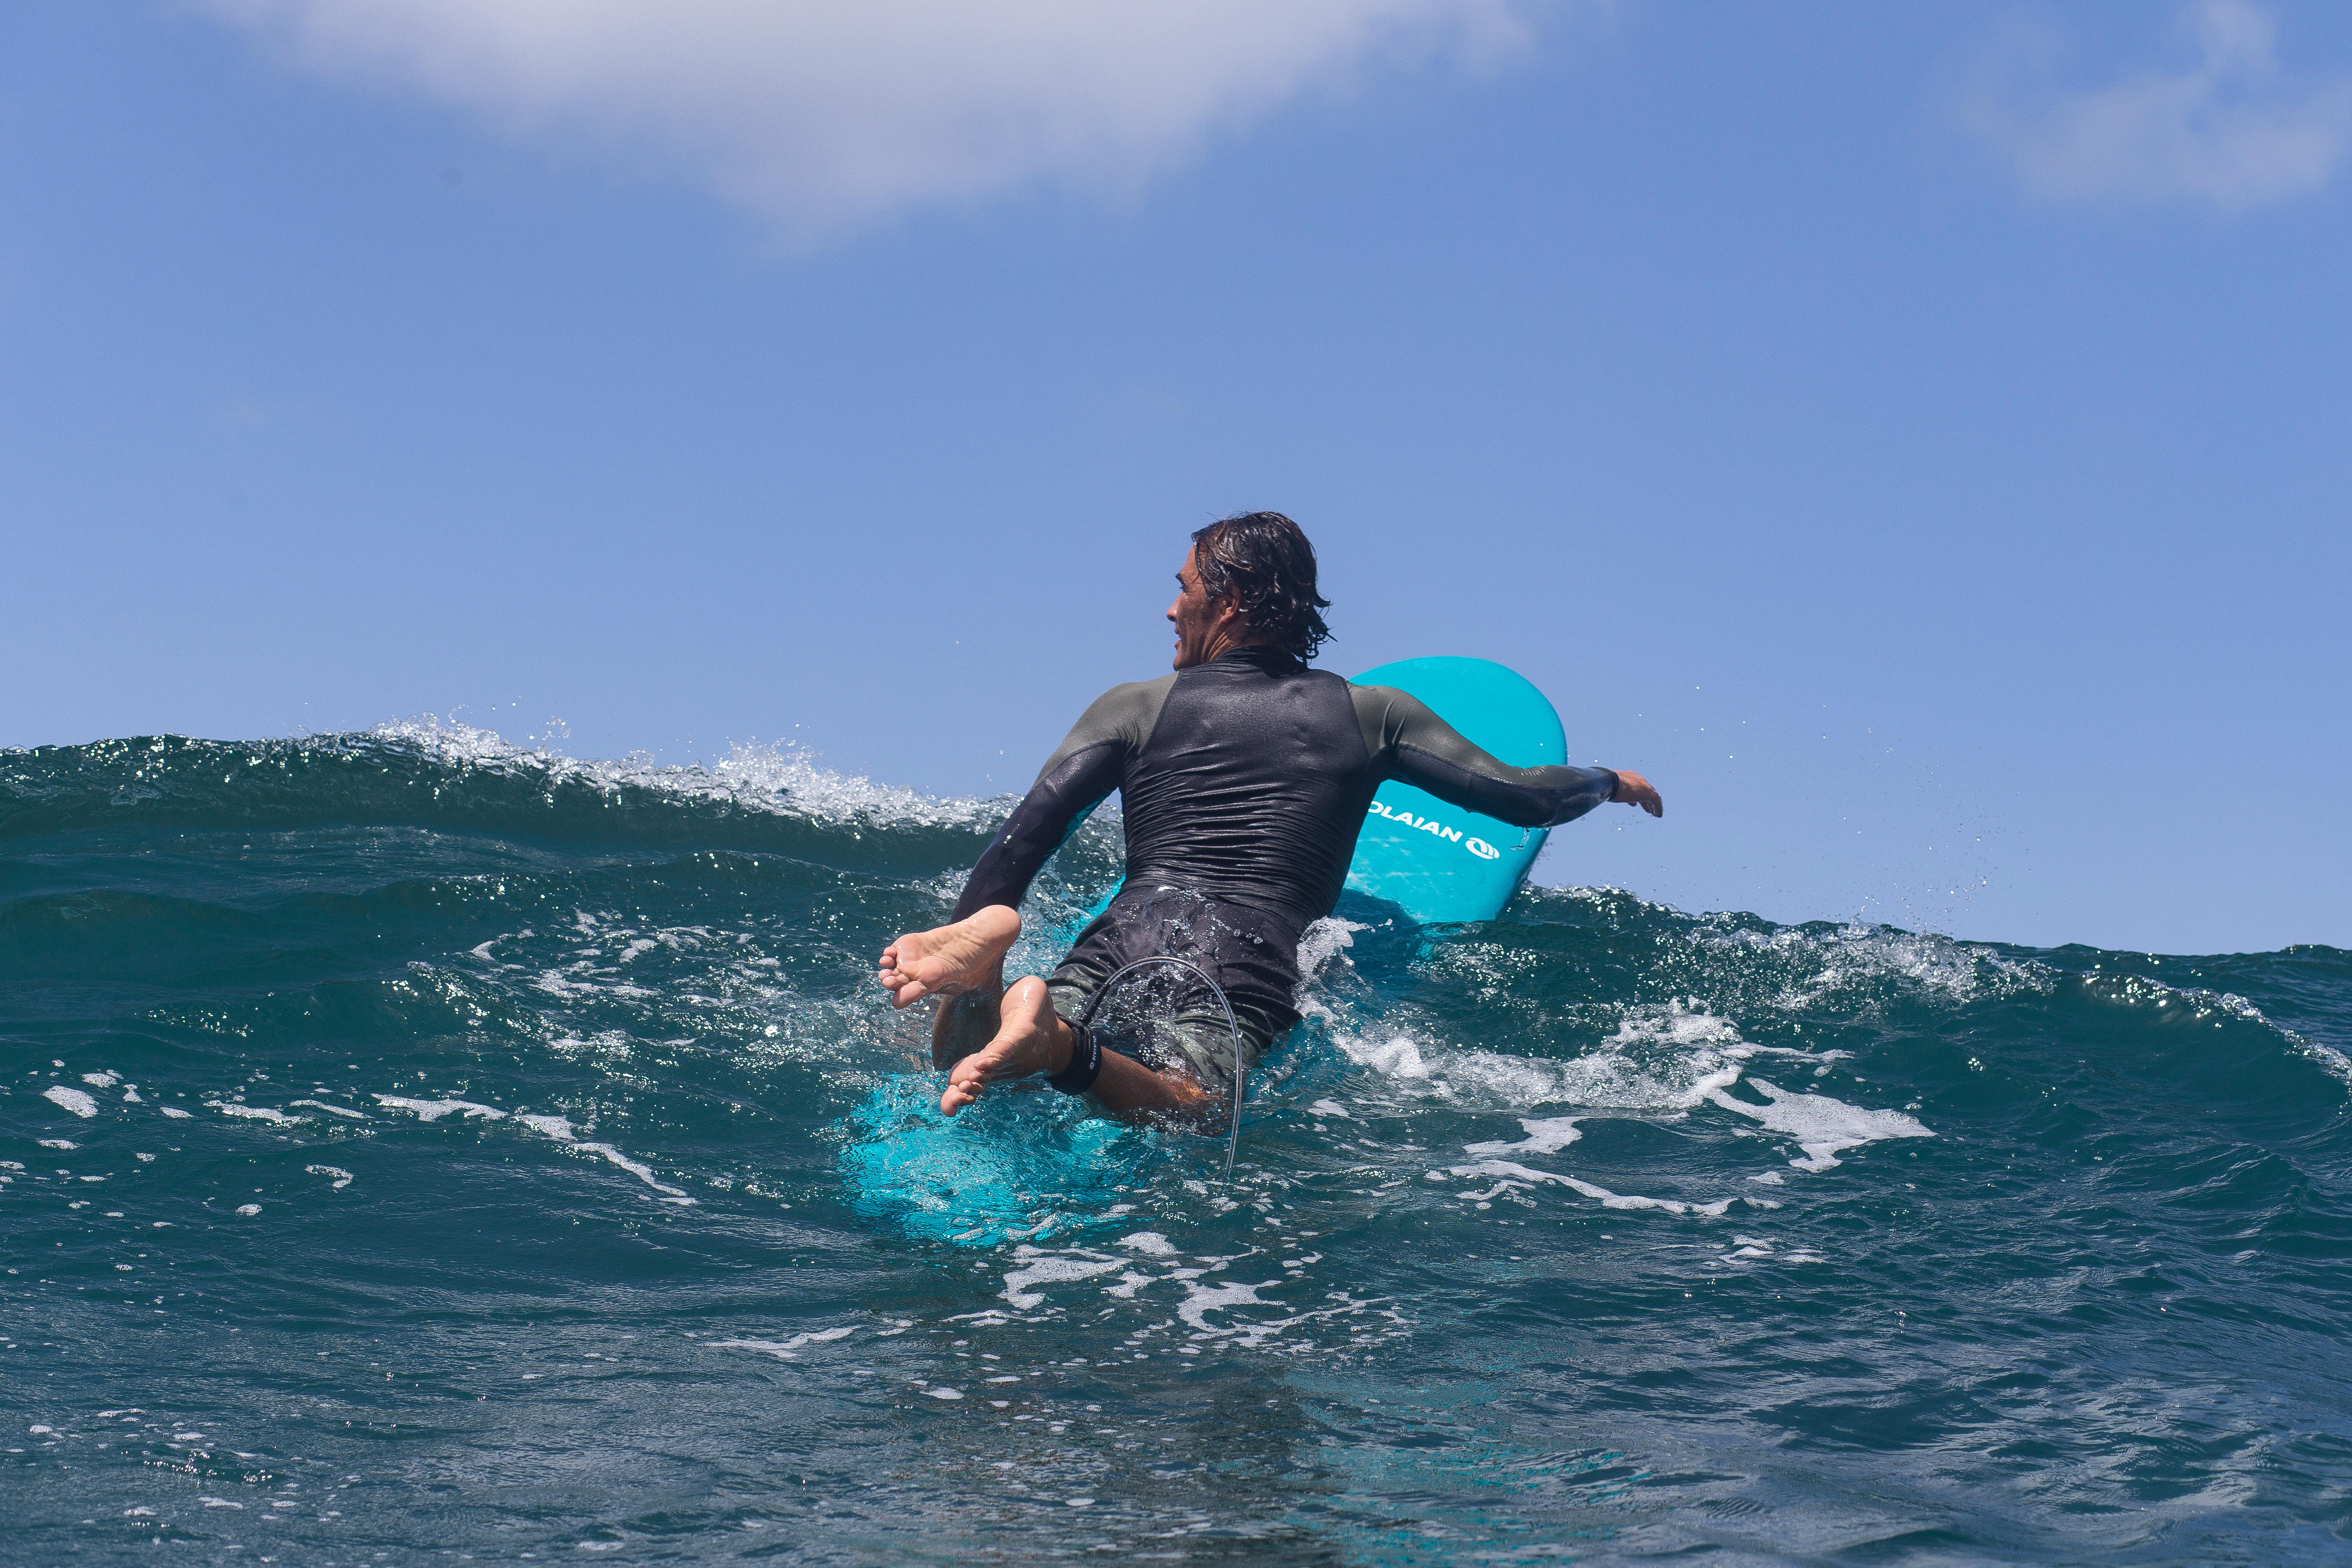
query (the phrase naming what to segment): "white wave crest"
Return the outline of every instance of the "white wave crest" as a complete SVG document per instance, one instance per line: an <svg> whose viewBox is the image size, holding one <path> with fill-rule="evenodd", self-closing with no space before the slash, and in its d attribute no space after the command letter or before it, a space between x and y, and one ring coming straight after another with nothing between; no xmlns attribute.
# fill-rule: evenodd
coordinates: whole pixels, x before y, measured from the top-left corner
<svg viewBox="0 0 2352 1568"><path fill-rule="evenodd" d="M1840 1164L1839 1153L1879 1140L1936 1136L1929 1129L1906 1113L1857 1107L1819 1094L1792 1094L1762 1079L1750 1077L1748 1083L1769 1098L1761 1106L1717 1090L1708 1096L1713 1104L1759 1122L1768 1129L1797 1140L1804 1156L1789 1163L1797 1169L1822 1172Z"/></svg>
<svg viewBox="0 0 2352 1568"><path fill-rule="evenodd" d="M380 1105L391 1109L410 1110L424 1121L430 1122L445 1115L459 1113L467 1118L492 1121L503 1120L508 1113L490 1106L453 1099L427 1100L377 1093L373 1097Z"/></svg>
<svg viewBox="0 0 2352 1568"><path fill-rule="evenodd" d="M1620 1194L1577 1178L1534 1169L1514 1162L1484 1160L1471 1165L1450 1167L1445 1173L1431 1172L1432 1177L1491 1178L1496 1183L1490 1190L1460 1194L1465 1200L1485 1205L1502 1194L1550 1184L1564 1186L1615 1210L1652 1210L1676 1215L1696 1214L1710 1217L1721 1217L1736 1199L1727 1198L1703 1204Z"/></svg>
<svg viewBox="0 0 2352 1568"><path fill-rule="evenodd" d="M1308 993L1322 981L1326 969L1338 956L1352 947L1355 933L1371 929L1364 924L1328 916L1309 924L1300 937L1296 963L1300 998L1296 1004L1303 1014L1315 1003Z"/></svg>
<svg viewBox="0 0 2352 1568"><path fill-rule="evenodd" d="M1581 1138L1577 1117L1540 1120L1521 1120L1521 1125L1528 1136L1519 1142L1488 1142L1465 1145L1465 1152L1474 1155L1491 1157L1515 1152L1537 1155L1555 1153Z"/></svg>
<svg viewBox="0 0 2352 1568"><path fill-rule="evenodd" d="M231 1101L207 1100L203 1103L208 1108L216 1110L232 1118L260 1121L275 1125L292 1125L308 1123L310 1118L291 1115L272 1108L255 1106Z"/></svg>
<svg viewBox="0 0 2352 1568"><path fill-rule="evenodd" d="M1874 991L1894 981L1954 1004L2023 993L2046 993L2055 984L2056 972L2035 961L2007 958L1990 948L1939 935L1853 923L1827 931L1783 928L1768 931L1725 928L1722 917L1712 917L1692 934L1697 946L1748 968L1759 960L1781 971L1776 989L1759 994L1767 1005L1780 1011L1803 1011L1845 990Z"/></svg>
<svg viewBox="0 0 2352 1568"><path fill-rule="evenodd" d="M719 803L821 823L841 825L982 827L1002 816L1005 802L936 796L822 768L807 752L787 745L741 743L715 763L659 764L642 752L614 761L582 760L545 746L518 746L491 731L425 715L378 725L367 733L375 739L406 743L447 766L499 773L543 774L549 784L584 786L609 795L631 788L692 803Z"/></svg>
<svg viewBox="0 0 2352 1568"><path fill-rule="evenodd" d="M2193 988L2175 993L2193 1004L2200 1004L2273 1030L2294 1049L2312 1060L2337 1079L2352 1088L2352 1058L2330 1046L2311 1039L2267 1017L2251 1001L2233 993L2217 993L2202 988Z"/></svg>
<svg viewBox="0 0 2352 1568"><path fill-rule="evenodd" d="M1018 1310L1026 1311L1043 1304L1045 1296L1031 1288L1038 1285L1084 1279L1124 1268L1123 1259L1101 1259L1098 1255L1080 1255L1073 1257L1037 1257L1037 1249L1024 1245L1016 1249L1016 1255L1032 1260L1005 1275L1003 1297Z"/></svg>
<svg viewBox="0 0 2352 1568"><path fill-rule="evenodd" d="M1738 1079L1742 1063L1753 1053L1730 1021L1675 1003L1664 1009L1631 1011L1598 1050L1564 1060L1424 1044L1402 1032L1380 1041L1341 1033L1336 1041L1351 1061L1377 1071L1398 1087L1420 1090L1465 1107L1519 1110L1554 1103L1620 1110L1685 1111Z"/></svg>
<svg viewBox="0 0 2352 1568"><path fill-rule="evenodd" d="M600 1156L612 1164L634 1175L664 1195L661 1201L680 1205L690 1205L696 1201L682 1189L661 1182L649 1166L628 1157L610 1143L581 1141L568 1118L556 1115L523 1114L517 1117L520 1123L579 1153Z"/></svg>
<svg viewBox="0 0 2352 1568"><path fill-rule="evenodd" d="M705 1348L750 1350L769 1354L782 1360L795 1360L800 1350L808 1344L831 1342L845 1337L855 1331L856 1325L845 1325L827 1330L804 1332L781 1342L756 1338L704 1341Z"/></svg>

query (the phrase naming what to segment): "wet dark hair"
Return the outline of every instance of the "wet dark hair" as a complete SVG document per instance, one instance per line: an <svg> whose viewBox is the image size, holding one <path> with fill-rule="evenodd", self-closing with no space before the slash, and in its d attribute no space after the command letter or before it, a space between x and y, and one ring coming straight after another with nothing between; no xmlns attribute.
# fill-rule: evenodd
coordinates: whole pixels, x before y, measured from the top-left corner
<svg viewBox="0 0 2352 1568"><path fill-rule="evenodd" d="M1280 512L1259 511L1231 515L1193 532L1197 565L1205 592L1212 600L1229 599L1244 616L1252 637L1285 649L1302 662L1311 659L1332 634L1318 611L1329 605L1317 591L1317 563L1313 547L1297 523Z"/></svg>

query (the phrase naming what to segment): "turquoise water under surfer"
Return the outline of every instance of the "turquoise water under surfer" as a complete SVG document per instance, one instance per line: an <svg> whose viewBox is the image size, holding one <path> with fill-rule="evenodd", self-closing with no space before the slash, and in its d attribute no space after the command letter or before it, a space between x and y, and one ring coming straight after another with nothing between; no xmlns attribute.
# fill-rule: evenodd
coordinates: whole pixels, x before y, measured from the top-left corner
<svg viewBox="0 0 2352 1568"><path fill-rule="evenodd" d="M940 1107L950 1117L976 1101L992 1083L1042 1073L1063 1092L1089 1095L1109 1112L1199 1121L1216 1111L1238 1075L1298 1018L1293 1005L1300 934L1334 907L1375 789L1395 777L1464 808L1527 827L1559 826L1608 801L1663 815L1661 795L1638 773L1599 768L1509 766L1474 745L1412 696L1386 687L1359 687L1307 665L1328 637L1311 545L1297 524L1278 512L1230 516L1195 532L1167 617L1176 628L1174 675L1114 688L1089 706L972 870L948 925L900 936L882 952L879 977L897 1008L935 995L934 1064L950 1071ZM1023 930L1017 907L1034 877L1078 821L1114 790L1121 794L1127 855L1124 885L1050 975L1003 983L1003 961ZM1242 1062L1224 1010L1183 1005L1125 1050L1108 1047L1101 1031L1076 1022L1095 991L1132 961L1179 957L1214 978L1232 1009Z"/></svg>

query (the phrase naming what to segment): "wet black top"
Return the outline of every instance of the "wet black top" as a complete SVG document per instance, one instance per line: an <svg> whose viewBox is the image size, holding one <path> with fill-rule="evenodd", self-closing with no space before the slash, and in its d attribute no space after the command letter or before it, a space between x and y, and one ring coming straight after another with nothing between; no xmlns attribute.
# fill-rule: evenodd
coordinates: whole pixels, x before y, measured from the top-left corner
<svg viewBox="0 0 2352 1568"><path fill-rule="evenodd" d="M1397 777L1452 804L1522 826L1551 826L1574 819L1613 795L1618 779L1609 769L1509 766L1475 746L1414 698L1391 688L1352 686L1333 673L1311 669L1279 650L1243 647L1156 680L1116 687L1089 706L976 866L954 910L958 919L994 903L1016 907L1043 864L1086 815L1115 789L1123 795L1128 884L1180 887L1275 918L1291 938L1332 909L1341 889L1359 833L1379 784Z"/></svg>

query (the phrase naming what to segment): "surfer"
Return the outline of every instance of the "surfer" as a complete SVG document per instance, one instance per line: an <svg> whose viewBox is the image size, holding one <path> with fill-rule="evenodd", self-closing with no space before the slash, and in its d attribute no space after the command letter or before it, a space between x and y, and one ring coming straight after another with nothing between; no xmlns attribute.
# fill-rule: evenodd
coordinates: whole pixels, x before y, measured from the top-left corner
<svg viewBox="0 0 2352 1568"><path fill-rule="evenodd" d="M883 952L879 977L898 1008L937 995L933 1061L950 1074L940 1109L952 1116L977 1100L990 1083L1042 1072L1062 1092L1090 1095L1110 1112L1201 1120L1213 1114L1234 1079L1234 1042L1222 1009L1180 1010L1136 1056L1105 1048L1097 1030L1072 1024L1095 989L1129 962L1154 955L1186 959L1217 978L1238 1022L1246 1068L1296 1021L1297 950L1302 931L1336 904L1365 815L1381 781L1399 778L1454 805L1526 827L1559 826L1612 800L1663 816L1660 795L1637 773L1563 766L1513 768L1472 744L1415 698L1391 688L1357 687L1307 664L1328 637L1312 547L1296 522L1276 512L1230 516L1196 531L1167 616L1176 630L1174 675L1113 688L1086 710L981 858L944 927L902 935ZM1003 984L1003 962L1023 929L1017 908L1036 873L1085 815L1117 789L1122 795L1127 858L1124 886L1050 975Z"/></svg>

